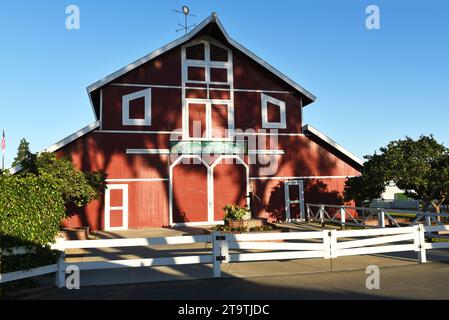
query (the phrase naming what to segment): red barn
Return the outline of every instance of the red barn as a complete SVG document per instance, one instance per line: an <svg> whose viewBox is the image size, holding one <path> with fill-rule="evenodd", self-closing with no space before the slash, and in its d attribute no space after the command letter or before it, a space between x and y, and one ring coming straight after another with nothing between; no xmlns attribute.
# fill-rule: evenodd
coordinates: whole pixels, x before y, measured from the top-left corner
<svg viewBox="0 0 449 320"><path fill-rule="evenodd" d="M227 204L250 204L253 215L279 220L304 216L304 210L298 203L299 186L303 183L306 202L340 203L345 179L358 174L362 164L358 158L309 125L302 125L302 109L316 99L313 95L231 38L214 13L188 34L174 41L102 79L86 88L97 121L46 149L60 156L71 156L75 165L82 170L104 170L108 175L108 187L102 199L72 213L64 224L71 227L85 226L107 230L188 224L193 225L221 223L223 218L223 207Z"/></svg>

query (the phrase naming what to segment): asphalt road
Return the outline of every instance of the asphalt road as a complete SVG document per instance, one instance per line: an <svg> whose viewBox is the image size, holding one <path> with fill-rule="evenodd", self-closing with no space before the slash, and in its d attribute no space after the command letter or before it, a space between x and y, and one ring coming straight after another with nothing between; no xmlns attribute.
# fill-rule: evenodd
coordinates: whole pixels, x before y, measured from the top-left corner
<svg viewBox="0 0 449 320"><path fill-rule="evenodd" d="M380 289L367 289L365 283L368 276L363 270L313 273L239 278L230 278L178 281L151 283L82 287L78 290L57 289L53 287L37 288L23 292L14 298L23 299L196 299L298 299L449 299L449 262L433 262L432 263L380 268Z"/></svg>

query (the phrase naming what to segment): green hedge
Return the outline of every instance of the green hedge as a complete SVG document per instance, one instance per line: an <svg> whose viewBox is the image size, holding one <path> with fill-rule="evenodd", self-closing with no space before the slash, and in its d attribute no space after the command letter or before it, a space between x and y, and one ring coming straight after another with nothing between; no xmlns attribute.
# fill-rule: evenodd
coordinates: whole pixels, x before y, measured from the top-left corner
<svg viewBox="0 0 449 320"><path fill-rule="evenodd" d="M48 243L52 243L59 230L61 221L65 213L63 199L48 179L39 176L27 175L25 176L0 176L0 221L1 247L4 249L21 246L25 246L37 250L36 254L29 254L13 256L2 256L0 262L0 274L39 266L54 263L57 255L48 248Z"/></svg>

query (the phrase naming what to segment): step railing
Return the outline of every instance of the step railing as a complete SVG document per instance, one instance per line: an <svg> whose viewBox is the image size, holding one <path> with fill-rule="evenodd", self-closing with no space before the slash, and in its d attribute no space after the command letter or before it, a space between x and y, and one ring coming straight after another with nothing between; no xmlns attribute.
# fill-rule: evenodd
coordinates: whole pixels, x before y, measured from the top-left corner
<svg viewBox="0 0 449 320"><path fill-rule="evenodd" d="M342 227L349 226L353 226L365 228L372 228L374 227L385 228L387 221L390 226L401 227L401 223L394 216L394 214L404 214L413 216L410 221L409 225L415 225L423 222L426 226L430 226L434 224L439 225L443 225L439 218L449 218L449 214L434 213L428 212L410 210L360 207L340 205L316 204L306 204L307 221L312 222L318 222L323 226L327 223L333 223L341 225ZM378 223L374 225L371 223L373 220Z"/></svg>

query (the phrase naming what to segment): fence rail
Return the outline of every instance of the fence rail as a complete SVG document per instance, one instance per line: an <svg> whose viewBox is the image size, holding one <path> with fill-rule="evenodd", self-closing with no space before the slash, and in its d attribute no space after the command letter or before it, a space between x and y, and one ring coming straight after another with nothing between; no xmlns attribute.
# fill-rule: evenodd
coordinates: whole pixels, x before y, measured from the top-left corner
<svg viewBox="0 0 449 320"><path fill-rule="evenodd" d="M408 251L417 252L418 260L422 263L426 262L426 250L449 248L449 242L432 243L426 242L425 233L449 231L449 226L442 225L432 226L425 226L420 224L407 227L397 228L346 230L332 230L255 234L228 234L220 232L215 232L210 235L155 238L144 238L93 240L58 241L53 247L63 251L56 264L35 268L30 270L18 271L0 275L0 283L7 282L50 273L56 273L55 283L59 287L63 287L65 282L65 270L68 265L76 265L81 270L92 270L179 265L190 264L212 264L213 277L221 277L221 265L232 262L258 261L292 259L317 258L329 259L346 256ZM69 263L65 261L64 249L91 248L149 246L181 244L192 244L194 243L212 243L212 248L207 254L163 257L142 259L131 259L104 261L74 262Z"/></svg>

